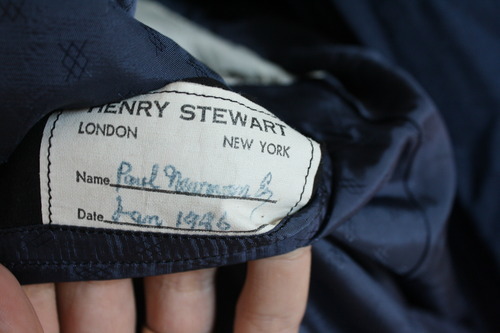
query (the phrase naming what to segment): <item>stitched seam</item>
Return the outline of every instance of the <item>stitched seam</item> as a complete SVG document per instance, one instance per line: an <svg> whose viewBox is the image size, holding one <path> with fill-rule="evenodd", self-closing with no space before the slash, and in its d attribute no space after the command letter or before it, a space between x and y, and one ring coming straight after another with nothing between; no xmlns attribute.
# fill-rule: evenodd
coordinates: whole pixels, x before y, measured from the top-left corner
<svg viewBox="0 0 500 333"><path fill-rule="evenodd" d="M62 260L61 262L53 261L27 261L5 262L5 264L9 263L9 265L36 265L40 266L49 265L56 266L79 265L81 266L94 264L99 265L130 265L135 264L172 263L190 261L211 259L215 258L226 257L232 255L237 255L245 253L264 247L269 245L265 245L257 248L254 248L243 251L223 254L200 257L194 258L176 259L172 260L164 260L130 261L106 261L102 262L98 261L87 261L83 262L79 261L68 261Z"/></svg>
<svg viewBox="0 0 500 333"><path fill-rule="evenodd" d="M127 235L136 238L140 237L141 238L151 236L164 239L166 238L179 239L214 239L215 236L218 239L222 239L245 240L253 238L266 237L271 238L271 235L281 230L287 223L290 217L284 217L280 227L272 229L267 233L257 235L243 236L210 235L191 235L169 234L124 230L94 230L89 228L85 230L76 230L73 228L87 228L85 227L67 226L53 225L38 225L29 227L24 227L22 231L0 231L0 235L19 234L28 234L38 229L44 230L48 226L51 231L62 231L60 232L68 231L79 234L118 235L116 236ZM141 232L141 235L137 235L136 232Z"/></svg>
<svg viewBox="0 0 500 333"><path fill-rule="evenodd" d="M278 119L276 116L268 112L267 112L253 108L245 104L235 100L218 96L214 96L210 95L194 93L182 91L174 90L166 90L162 91L158 91L146 93L149 94L172 93L191 95L202 97L218 99L226 101L232 102L245 107L250 110L267 115L268 116Z"/></svg>
<svg viewBox="0 0 500 333"><path fill-rule="evenodd" d="M229 253L193 258L188 258L169 260L150 260L146 261L142 260L138 261L105 261L101 262L97 261L88 261L84 262L78 261L69 261L65 260L57 261L24 260L18 261L7 261L3 263L11 267L22 265L39 266L77 266L100 265L130 265L165 264L181 262L197 261L202 260L218 258L225 258L231 255L238 255L251 252L263 248L270 246L272 244L266 244L258 247L233 253ZM61 227L55 228L51 226L49 229L63 231L70 230L77 233L98 234L122 234L129 233L131 232L115 231L89 230L82 231L80 230L71 230L73 227ZM227 238L236 239L240 238L246 240L253 238L265 236L268 238L273 231L268 234L246 237L217 237L220 238ZM319 211L315 216L306 220L304 225L308 225L310 220L317 219L320 215ZM0 231L0 234L19 233L18 231ZM168 238L183 238L179 235L160 235L162 236L168 236ZM322 197L322 203L327 199L323 192L318 194ZM276 239L276 241L281 241L287 238L286 236L281 236ZM285 218L282 225L282 226L275 231L282 229L286 224ZM304 239L305 244L310 243L310 239ZM29 230L25 230L20 233L29 233ZM301 241L302 239L295 237L295 240ZM133 234L131 235L135 238L140 237ZM40 228L38 227L31 227L30 229ZM185 237L189 239L193 237ZM158 237L159 235L154 235Z"/></svg>
<svg viewBox="0 0 500 333"><path fill-rule="evenodd" d="M274 234L283 229L291 218L291 216L285 216L282 220L279 227L273 229L266 233L257 235L241 236L215 235L191 235L171 234L140 232L140 235L133 231L125 230L107 230L86 228L82 230L75 228L85 228L82 227L55 225L46 225L24 226L22 231L12 230L0 230L0 234L1 236L13 234L28 234L39 229L43 232L55 231L58 232L69 232L78 234L118 236L125 235L135 238L153 237L163 239L201 239L242 240L246 240L260 238L272 238ZM285 237L277 237L278 241L287 238ZM323 197L323 192L318 194ZM324 197L323 200L327 200ZM310 220L308 218L306 222Z"/></svg>
<svg viewBox="0 0 500 333"><path fill-rule="evenodd" d="M302 191L299 197L299 199L295 204L289 211L286 216L287 217L288 217L296 206L302 201L303 195L305 191L306 186L308 179L314 156L314 146L312 143L311 139L307 138L311 146L311 158L310 158L308 167L306 172L304 185L303 186Z"/></svg>
<svg viewBox="0 0 500 333"><path fill-rule="evenodd" d="M182 262L195 261L219 258L223 258L235 255L247 254L272 245L273 244L265 244L260 246L237 252L225 253L201 257L187 258L168 260L154 260L122 261L66 261L68 260L54 261L28 260L14 261L5 261L3 265L14 266L22 265L41 266L75 266L98 265L133 265L156 264L168 264ZM288 237L280 237L275 241L283 241ZM296 240L301 241L301 239L293 238ZM310 240L305 240L307 244Z"/></svg>
<svg viewBox="0 0 500 333"><path fill-rule="evenodd" d="M18 261L7 261L3 263L10 266L22 265L43 266L60 266L77 265L81 266L94 264L97 265L127 265L150 264L172 263L181 262L202 260L228 257L234 255L238 255L255 251L269 246L273 244L265 244L257 247L237 252L225 253L201 257L166 260L162 260L118 261L69 261L65 260L57 261L24 260ZM288 237L282 236L277 239L277 241L283 241Z"/></svg>
<svg viewBox="0 0 500 333"><path fill-rule="evenodd" d="M52 198L52 192L51 183L50 172L51 162L50 158L52 145L52 139L54 135L54 131L56 124L59 119L59 118L62 113L62 112L63 111L59 112L55 120L52 125L48 142L49 143L47 151L47 175L48 197L48 201L49 221L48 225L52 224L52 208L51 204Z"/></svg>
<svg viewBox="0 0 500 333"><path fill-rule="evenodd" d="M218 258L223 258L235 255L239 255L255 251L256 250L267 247L272 244L267 244L254 248L248 249L243 251L237 252L226 253L215 255L201 257L169 260L126 261L106 261L102 262L98 261L87 261L83 262L79 261L70 261L62 260L61 262L53 261L14 261L16 262L10 261L4 262L5 265L13 266L20 265L43 266L74 266L97 265L133 265L156 264L165 264L181 262L194 261Z"/></svg>

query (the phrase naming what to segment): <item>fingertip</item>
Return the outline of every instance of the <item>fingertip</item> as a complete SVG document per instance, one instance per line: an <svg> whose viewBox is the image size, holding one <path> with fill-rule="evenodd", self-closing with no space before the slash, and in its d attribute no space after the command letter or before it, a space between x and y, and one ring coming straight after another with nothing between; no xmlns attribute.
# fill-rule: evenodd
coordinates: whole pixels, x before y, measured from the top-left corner
<svg viewBox="0 0 500 333"><path fill-rule="evenodd" d="M55 287L55 283L46 283L42 284L23 285L22 287L30 302L31 303L40 322L44 332L49 333L54 333L59 332L59 326L57 309Z"/></svg>
<svg viewBox="0 0 500 333"><path fill-rule="evenodd" d="M192 271L155 276L145 278L145 294L147 314L146 323L143 333L182 332L186 333L195 332L210 332L213 326L215 314L215 284L214 280L215 272L215 268Z"/></svg>
<svg viewBox="0 0 500 333"><path fill-rule="evenodd" d="M247 276L244 287L237 304L235 326L235 333L260 332L272 333L277 332L297 332L306 309L309 286L311 255L310 247L304 247L283 255L253 261L248 263Z"/></svg>
<svg viewBox="0 0 500 333"><path fill-rule="evenodd" d="M135 331L136 319L135 301L132 283L131 279L121 279L117 280L70 282L59 283L56 285L57 293L57 300L60 318L60 327L62 332L113 332L122 333Z"/></svg>
<svg viewBox="0 0 500 333"><path fill-rule="evenodd" d="M4 333L33 332L44 332L32 306L16 278L4 266L0 265L0 293L3 295L0 298L0 332Z"/></svg>

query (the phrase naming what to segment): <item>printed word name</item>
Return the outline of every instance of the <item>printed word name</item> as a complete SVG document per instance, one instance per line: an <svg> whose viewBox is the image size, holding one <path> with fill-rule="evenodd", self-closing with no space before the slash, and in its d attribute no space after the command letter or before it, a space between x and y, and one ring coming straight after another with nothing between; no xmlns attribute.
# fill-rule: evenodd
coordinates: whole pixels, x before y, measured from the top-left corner
<svg viewBox="0 0 500 333"><path fill-rule="evenodd" d="M85 171L80 172L78 169L76 172L76 182L80 182L92 184L103 185L109 185L111 180L107 177L103 177L94 175L93 176L89 174Z"/></svg>

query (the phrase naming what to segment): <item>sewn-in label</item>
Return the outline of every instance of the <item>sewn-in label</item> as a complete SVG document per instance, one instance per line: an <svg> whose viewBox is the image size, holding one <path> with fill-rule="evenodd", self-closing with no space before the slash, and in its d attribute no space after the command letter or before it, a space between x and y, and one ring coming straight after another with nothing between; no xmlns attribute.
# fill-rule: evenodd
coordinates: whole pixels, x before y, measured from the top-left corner
<svg viewBox="0 0 500 333"><path fill-rule="evenodd" d="M318 144L294 130L271 113L234 92L193 83L177 82L156 91L119 102L82 110L57 112L51 115L45 127L41 146L40 167L43 224L187 234L243 235L264 233L271 230L284 218L302 208L310 199L315 175L321 158Z"/></svg>

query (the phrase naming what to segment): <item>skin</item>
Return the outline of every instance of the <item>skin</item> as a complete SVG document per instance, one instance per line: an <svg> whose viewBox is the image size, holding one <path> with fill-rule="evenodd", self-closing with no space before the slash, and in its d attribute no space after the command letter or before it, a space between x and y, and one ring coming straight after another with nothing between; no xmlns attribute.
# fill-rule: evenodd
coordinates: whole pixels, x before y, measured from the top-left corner
<svg viewBox="0 0 500 333"><path fill-rule="evenodd" d="M47 333L66 332L118 332L123 333L135 331L135 303L131 279L120 280L31 285L22 287L7 269L0 264L0 333L21 332L43 332ZM247 277L238 301L234 326L234 333L286 333L297 332L305 311L309 285L311 254L310 246L283 255L248 262ZM212 331L216 307L215 300L215 268L145 278L146 324L141 333L207 333ZM197 314L195 319L193 313Z"/></svg>

